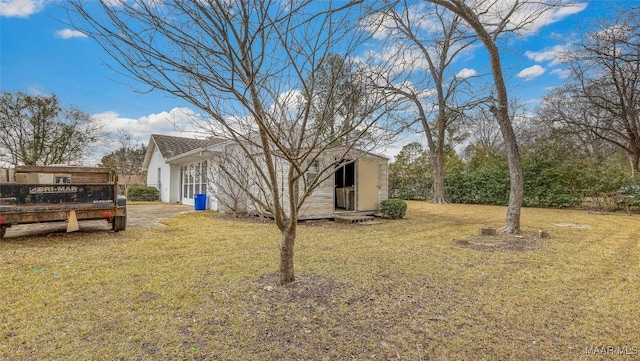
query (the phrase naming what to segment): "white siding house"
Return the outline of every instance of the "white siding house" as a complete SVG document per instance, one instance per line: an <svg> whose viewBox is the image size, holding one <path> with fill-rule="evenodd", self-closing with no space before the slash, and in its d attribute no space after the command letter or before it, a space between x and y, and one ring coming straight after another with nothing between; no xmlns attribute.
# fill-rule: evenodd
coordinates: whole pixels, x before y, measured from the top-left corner
<svg viewBox="0 0 640 361"><path fill-rule="evenodd" d="M207 163L198 152L209 145L221 141L217 139L204 140L152 134L148 146L143 167L147 169L147 185L158 189L160 200L167 203L180 203L190 205L194 205L194 194L205 193L207 180L203 177L202 169L208 169ZM196 151L195 155L189 153Z"/></svg>
<svg viewBox="0 0 640 361"><path fill-rule="evenodd" d="M200 140L159 135L153 134L150 140L144 164L147 170L147 185L155 187L160 190L160 200L169 203L180 203L193 206L196 194L207 194L207 209L225 212L246 212L263 214L260 209L242 189L219 170L220 165L234 161L243 176L238 178L248 183L244 188L249 190L251 195L265 200L270 199L270 193L260 186L251 176L250 166L243 167L242 162L246 159L236 143L219 139ZM340 167L317 187L305 202L300 213L300 219L331 218L338 212L374 212L380 209L380 202L388 198L388 159L371 153L353 151L350 155L352 160L343 159ZM318 167L335 162L337 155L345 156L338 149L334 155L330 150L317 159ZM281 176L284 188L286 173L286 163L276 167Z"/></svg>

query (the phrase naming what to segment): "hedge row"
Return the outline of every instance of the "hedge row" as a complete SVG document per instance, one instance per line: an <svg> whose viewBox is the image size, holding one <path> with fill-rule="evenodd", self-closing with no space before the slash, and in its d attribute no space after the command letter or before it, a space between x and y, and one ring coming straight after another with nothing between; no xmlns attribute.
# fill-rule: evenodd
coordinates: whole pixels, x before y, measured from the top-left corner
<svg viewBox="0 0 640 361"><path fill-rule="evenodd" d="M542 163L523 163L524 193L523 205L529 207L546 207L555 208L580 207L586 199L607 194L614 198L617 209L623 209L633 211L640 211L640 186L636 185L637 180L631 177L624 179L597 180L589 179L589 175L573 169L564 169L557 167L548 166ZM446 196L450 202L460 203L507 205L510 191L510 179L507 164L501 164L445 175L445 182Z"/></svg>

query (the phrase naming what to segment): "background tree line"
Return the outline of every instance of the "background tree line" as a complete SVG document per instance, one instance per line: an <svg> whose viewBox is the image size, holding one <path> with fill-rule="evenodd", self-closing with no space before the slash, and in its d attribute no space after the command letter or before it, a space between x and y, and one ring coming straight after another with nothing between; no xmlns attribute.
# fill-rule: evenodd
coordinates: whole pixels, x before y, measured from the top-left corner
<svg viewBox="0 0 640 361"><path fill-rule="evenodd" d="M21 92L12 93L4 91L0 97L0 161L10 165L37 165L41 166L58 165L85 164L87 159L95 155L99 147L107 145L110 139L116 137L118 145L117 149L104 155L96 165L113 169L121 176L121 184L126 186L131 183L140 182L144 173L143 164L147 146L135 142L129 132L120 129L116 134L110 134L101 120L90 116L75 105L63 106L55 94L49 95L32 95Z"/></svg>
<svg viewBox="0 0 640 361"><path fill-rule="evenodd" d="M0 97L0 160L13 165L42 165L65 164L79 161L94 150L97 145L103 144L106 133L102 124L91 119L89 115L75 106L63 107L55 95L31 95L20 92L12 93L4 91Z"/></svg>
<svg viewBox="0 0 640 361"><path fill-rule="evenodd" d="M611 209L620 208L639 210L640 206L640 181L638 177L640 160L640 22L640 7L618 10L615 16L605 18L584 30L580 41L558 56L571 74L564 85L549 91L536 109L528 111L511 102L509 108L511 122L516 130L523 174L523 206L572 207L585 205ZM508 205L509 187L509 174L506 161L508 153L490 105L481 105L470 112L465 111L459 122L448 129L458 135L447 140L443 179L446 199L451 202L499 204ZM425 151L417 144L410 144L402 150L390 168L391 194L398 197L429 199L439 203L440 196L435 196L432 187L424 186L432 182L438 173L425 159L433 159L436 154L431 146Z"/></svg>
<svg viewBox="0 0 640 361"><path fill-rule="evenodd" d="M640 211L640 176L630 171L627 156L624 151L602 140L589 139L587 143L570 130L537 124L525 129L518 129L524 179L524 206L533 207L573 208L580 207L602 210ZM509 176L504 149L494 130L483 129L474 135L484 132L485 137L466 137L466 145L457 152L450 143L444 158L445 189L449 203L462 203L507 205L509 190ZM430 152L415 142L405 146L390 165L389 188L390 196L405 199L415 199L430 200L432 196Z"/></svg>

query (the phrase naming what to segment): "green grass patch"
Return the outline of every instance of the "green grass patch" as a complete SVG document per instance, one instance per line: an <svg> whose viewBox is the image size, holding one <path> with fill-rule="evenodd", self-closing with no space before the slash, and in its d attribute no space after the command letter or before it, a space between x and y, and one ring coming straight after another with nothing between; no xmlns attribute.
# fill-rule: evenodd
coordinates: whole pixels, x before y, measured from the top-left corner
<svg viewBox="0 0 640 361"><path fill-rule="evenodd" d="M286 287L277 286L279 233L273 224L220 217L212 212L194 212L166 220L167 227L121 232L70 233L63 237L38 237L7 239L0 241L0 359L42 360L46 359L229 360L267 359L486 360L552 360L608 358L612 355L587 356L587 347L610 346L640 351L640 233L640 215L598 214L569 210L523 209L524 232L535 234L541 227L549 230L551 239L537 240L536 247L487 249L466 247L455 241L477 234L480 227L500 227L507 212L505 207L461 205L436 205L410 201L405 219L364 226L323 222L300 225L296 247L297 281Z"/></svg>

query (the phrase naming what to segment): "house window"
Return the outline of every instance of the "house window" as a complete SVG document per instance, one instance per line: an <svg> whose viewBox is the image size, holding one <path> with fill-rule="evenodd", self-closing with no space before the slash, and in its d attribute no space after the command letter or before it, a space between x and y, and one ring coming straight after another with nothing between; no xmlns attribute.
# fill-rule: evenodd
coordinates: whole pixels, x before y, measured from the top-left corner
<svg viewBox="0 0 640 361"><path fill-rule="evenodd" d="M206 184L207 180L206 174L207 170L207 162L205 161L182 166L180 172L181 176L182 192L182 198L194 199L196 194L205 193L207 188Z"/></svg>

